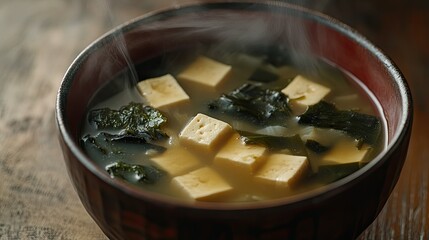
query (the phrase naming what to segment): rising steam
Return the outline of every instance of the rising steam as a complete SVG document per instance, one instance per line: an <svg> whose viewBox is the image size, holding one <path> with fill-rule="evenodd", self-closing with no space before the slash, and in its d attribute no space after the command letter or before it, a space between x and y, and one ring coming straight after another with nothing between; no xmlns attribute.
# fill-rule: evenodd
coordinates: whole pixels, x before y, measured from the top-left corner
<svg viewBox="0 0 429 240"><path fill-rule="evenodd" d="M181 44L188 39L196 38L207 35L216 40L217 46L215 49L219 54L226 49L231 52L231 48L224 47L233 45L237 47L237 51L243 51L239 47L259 43L263 44L272 43L276 43L288 45L288 54L296 65L308 72L316 74L319 68L318 63L312 55L309 42L311 40L305 28L304 30L301 18L290 18L286 21L278 15L283 14L281 6L287 3L283 1L265 1L269 4L267 10L272 14L264 15L259 14L254 10L262 6L258 4L248 5L248 14L243 19L242 15L229 12L221 11L202 17L195 8L192 12L186 12L185 16L174 17L174 20L168 20L153 21L141 27L145 32L160 33L157 35L151 33L149 38L142 35L141 39L137 40L144 44L148 42L162 41L162 39L175 39L178 41L169 41L170 44L163 43L166 51L174 49L176 44ZM111 46L109 59L104 59L108 64L100 70L110 72L109 66L113 65L117 62L125 61L128 67L130 79L125 83L127 88L132 89L135 84L140 81L129 52L130 46L127 45L123 34L116 34L114 38L115 45ZM98 0L101 11L105 11L110 18L109 21L112 26L115 26L115 17L111 11L111 3L107 0ZM171 0L167 5L177 8L185 1ZM315 7L321 9L326 5L327 1L319 1ZM305 0L298 3L305 5ZM208 2L206 1L192 1L195 2ZM237 42L242 45L236 45Z"/></svg>

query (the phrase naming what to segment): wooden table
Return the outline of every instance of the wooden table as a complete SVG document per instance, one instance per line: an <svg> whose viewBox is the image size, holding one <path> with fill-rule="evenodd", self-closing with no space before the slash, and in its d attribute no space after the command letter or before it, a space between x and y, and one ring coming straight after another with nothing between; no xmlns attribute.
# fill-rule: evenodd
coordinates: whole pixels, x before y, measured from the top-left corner
<svg viewBox="0 0 429 240"><path fill-rule="evenodd" d="M102 239L106 238L83 208L68 178L58 141L54 116L55 96L63 75L70 63L85 46L112 27L144 13L167 5L178 4L183 1L92 0L59 1L53 0L2 0L0 4L0 239ZM384 50L399 66L410 83L415 103L415 118L410 150L399 182L387 205L374 223L362 235L360 239L429 239L428 187L429 155L429 95L427 91L429 84L429 2L425 0L366 1L333 0L335 1L306 1L309 6L330 14L355 27Z"/></svg>

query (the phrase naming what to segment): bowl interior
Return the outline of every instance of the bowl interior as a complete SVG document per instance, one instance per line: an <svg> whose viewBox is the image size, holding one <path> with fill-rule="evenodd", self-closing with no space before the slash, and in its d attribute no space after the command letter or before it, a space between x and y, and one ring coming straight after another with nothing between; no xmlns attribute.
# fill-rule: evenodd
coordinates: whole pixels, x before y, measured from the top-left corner
<svg viewBox="0 0 429 240"><path fill-rule="evenodd" d="M262 4L232 3L228 4L208 4L201 6L192 6L142 17L107 34L88 47L75 61L66 74L59 94L59 121L63 123L66 134L85 165L90 165L99 176L108 179L107 175L101 168L97 168L92 161L85 156L79 146L81 126L87 107L97 91L116 75L122 72L129 67L129 63L136 64L176 49L189 47L199 43L216 43L220 42L230 44L257 45L261 43L270 45L285 44L299 56L324 59L354 76L375 95L386 118L388 148L396 143L409 117L409 93L400 73L387 57L365 39L346 26L330 18L295 7L274 6ZM372 166L384 159L380 156L373 161ZM361 173L352 175L348 180L358 177Z"/></svg>

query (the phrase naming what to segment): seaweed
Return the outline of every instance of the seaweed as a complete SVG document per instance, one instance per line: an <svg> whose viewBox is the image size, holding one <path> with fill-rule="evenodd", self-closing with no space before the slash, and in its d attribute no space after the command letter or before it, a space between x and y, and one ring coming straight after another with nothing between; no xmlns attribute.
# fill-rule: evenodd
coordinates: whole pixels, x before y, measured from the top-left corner
<svg viewBox="0 0 429 240"><path fill-rule="evenodd" d="M164 152L166 148L153 143L153 142L167 137L165 133L161 131L161 126L166 122L166 118L157 110L149 106L145 106L139 103L132 102L127 105L122 107L118 110L114 110L107 108L92 110L88 116L88 120L98 131L95 135L85 135L81 140L83 146L86 150L93 148L103 155L103 159L111 155L125 154L123 148L124 144L137 144L145 150L154 150L159 153Z"/></svg>
<svg viewBox="0 0 429 240"><path fill-rule="evenodd" d="M337 110L333 104L323 101L309 107L307 111L299 117L298 123L303 124L310 125L321 128L329 128L343 131L350 136L365 143L371 144L375 144L381 132L381 121L376 117L371 115L359 113L352 110Z"/></svg>
<svg viewBox="0 0 429 240"><path fill-rule="evenodd" d="M323 153L329 150L330 148L329 146L325 146L314 140L309 139L309 140L306 141L305 146L312 151L316 153Z"/></svg>
<svg viewBox="0 0 429 240"><path fill-rule="evenodd" d="M271 150L282 150L286 149L290 150L292 154L303 155L301 156L306 156L307 154L304 144L298 134L290 137L266 135L248 132L243 131L239 131L242 141L247 144L255 144L262 145L266 147Z"/></svg>
<svg viewBox="0 0 429 240"><path fill-rule="evenodd" d="M288 105L288 99L286 95L279 91L267 89L264 89L254 84L247 83L227 94L222 94L219 99L210 102L208 106L210 110L217 111L235 116L237 115L255 124L262 125L286 125L285 117L291 116L291 110Z"/></svg>
<svg viewBox="0 0 429 240"><path fill-rule="evenodd" d="M105 133L101 132L94 136L89 135L85 135L81 140L83 147L88 150L88 148L93 148L95 149L103 155L119 154L123 152L113 144L115 143L113 143L109 138L107 133Z"/></svg>
<svg viewBox="0 0 429 240"><path fill-rule="evenodd" d="M122 149L121 144L137 144L141 146L144 151L149 150L154 150L158 153L163 153L166 149L165 147L155 144L146 142L144 139L133 137L135 136L119 136L111 134L105 132L101 132L94 136L89 135L85 135L81 140L83 145L86 149L90 148L94 148L103 155L110 155L117 154L115 155L123 154L125 151Z"/></svg>
<svg viewBox="0 0 429 240"><path fill-rule="evenodd" d="M160 130L161 126L166 123L167 119L157 110L149 106L144 106L143 104L131 102L127 105L122 107L118 110L114 110L107 108L93 110L89 113L88 118L89 123L99 130L113 131L117 131L116 136L116 140L122 137L126 138L132 137L141 139L141 141L146 142L157 140L167 137L165 133Z"/></svg>
<svg viewBox="0 0 429 240"><path fill-rule="evenodd" d="M165 173L157 168L151 165L138 165L130 164L120 161L110 164L110 165L106 166L106 170L110 175L111 177L116 178L120 178L132 182L137 182L149 184L155 184L159 179L165 175Z"/></svg>
<svg viewBox="0 0 429 240"><path fill-rule="evenodd" d="M320 181L326 183L331 183L343 178L347 176L360 169L365 163L357 162L352 162L354 163L337 164L329 165L325 165L319 166L317 174L313 175L313 180Z"/></svg>

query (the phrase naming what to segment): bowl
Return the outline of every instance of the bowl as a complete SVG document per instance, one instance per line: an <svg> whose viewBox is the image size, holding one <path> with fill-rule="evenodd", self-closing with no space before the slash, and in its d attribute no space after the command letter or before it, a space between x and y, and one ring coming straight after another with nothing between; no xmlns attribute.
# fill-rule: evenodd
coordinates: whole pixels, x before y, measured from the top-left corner
<svg viewBox="0 0 429 240"><path fill-rule="evenodd" d="M412 124L412 107L410 91L402 74L391 60L380 50L354 30L340 22L322 14L297 6L276 2L241 1L191 4L148 14L120 26L101 37L80 53L66 72L57 95L56 116L59 132L59 138L68 172L75 189L84 207L106 235L112 239L354 239L372 223L385 204L397 181L406 157ZM148 192L112 178L99 166L86 155L79 143L82 124L86 110L97 91L116 75L128 68L129 63L136 64L168 51L182 47L191 46L197 42L216 42L231 39L244 44L266 42L273 44L285 43L293 49L325 60L356 77L360 84L368 88L379 102L387 121L387 147L371 162L356 172L327 186L289 197L275 200L241 204L180 201L166 196Z"/></svg>

